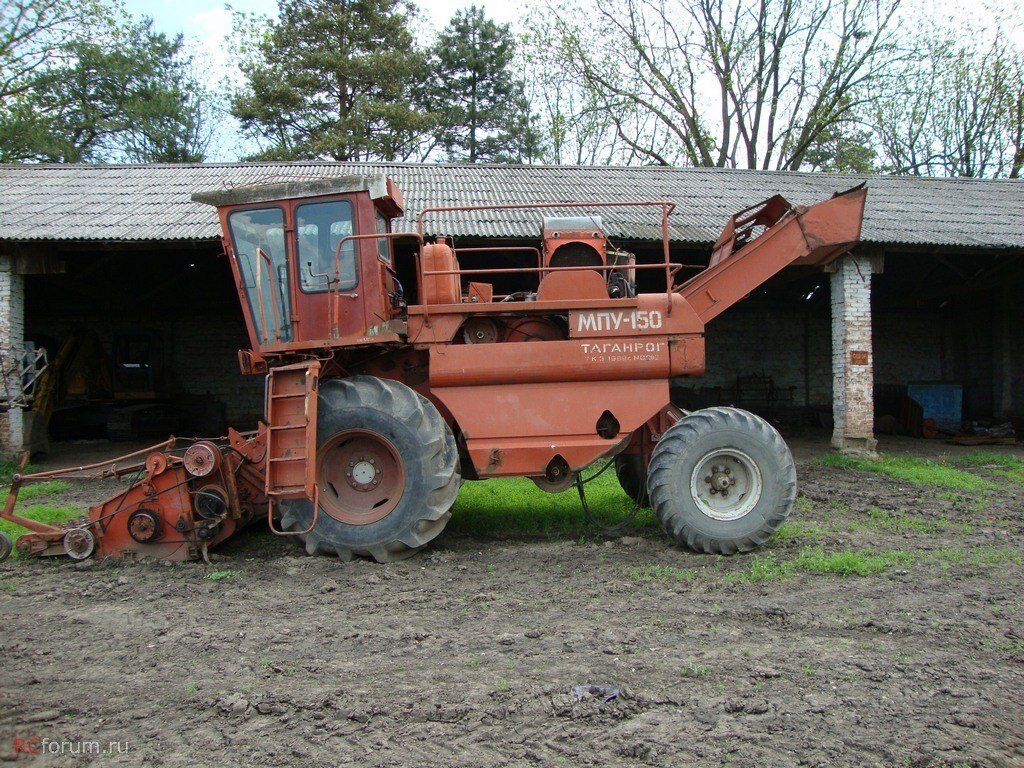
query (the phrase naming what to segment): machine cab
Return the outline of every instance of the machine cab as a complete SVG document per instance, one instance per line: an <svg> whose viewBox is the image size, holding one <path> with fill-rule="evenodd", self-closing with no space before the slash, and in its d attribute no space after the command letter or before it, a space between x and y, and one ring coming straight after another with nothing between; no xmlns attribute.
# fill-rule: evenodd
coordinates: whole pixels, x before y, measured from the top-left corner
<svg viewBox="0 0 1024 768"><path fill-rule="evenodd" d="M391 181L382 175L342 177L250 186L194 194L192 200L216 206L253 349L262 354L299 350L310 347L365 342L366 336L373 335L400 311L393 293L394 282L391 219L402 214L402 195Z"/></svg>

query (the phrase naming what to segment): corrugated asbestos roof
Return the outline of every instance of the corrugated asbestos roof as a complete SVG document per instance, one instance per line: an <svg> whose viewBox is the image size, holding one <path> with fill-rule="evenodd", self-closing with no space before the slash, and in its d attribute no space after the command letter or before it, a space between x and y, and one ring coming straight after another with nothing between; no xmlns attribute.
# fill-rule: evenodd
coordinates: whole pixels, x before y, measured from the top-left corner
<svg viewBox="0 0 1024 768"><path fill-rule="evenodd" d="M869 243L974 248L1024 248L1024 182L853 176L692 168L455 165L363 163L256 163L238 164L101 166L97 165L0 165L0 240L62 240L91 241L206 240L220 236L214 209L190 200L192 192L256 183L382 172L394 179L406 196L407 215L400 227L413 229L417 213L425 206L553 201L672 200L678 204L670 222L672 240L697 244L713 243L730 214L780 192L793 203L810 204L866 180L869 192L862 239ZM535 211L455 212L434 217L426 228L432 233L487 237L536 237L544 212ZM631 239L660 239L657 214L613 209L601 211L612 237Z"/></svg>

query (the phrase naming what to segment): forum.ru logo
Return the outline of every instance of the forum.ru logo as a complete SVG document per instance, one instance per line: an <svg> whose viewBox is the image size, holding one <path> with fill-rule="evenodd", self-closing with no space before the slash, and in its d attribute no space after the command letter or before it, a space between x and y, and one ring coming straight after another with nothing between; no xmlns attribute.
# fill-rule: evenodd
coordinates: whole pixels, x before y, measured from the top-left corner
<svg viewBox="0 0 1024 768"><path fill-rule="evenodd" d="M13 750L16 756L20 754L61 756L66 755L91 755L95 756L125 754L129 751L130 746L127 741L112 741L104 743L97 740L82 740L78 741L62 740L56 740L45 737L35 736L31 737L13 737Z"/></svg>

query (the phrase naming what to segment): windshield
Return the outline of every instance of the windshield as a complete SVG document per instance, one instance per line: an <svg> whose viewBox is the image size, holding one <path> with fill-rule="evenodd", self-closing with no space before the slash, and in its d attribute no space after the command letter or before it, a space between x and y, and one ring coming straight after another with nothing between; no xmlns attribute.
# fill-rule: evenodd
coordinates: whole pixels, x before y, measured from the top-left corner
<svg viewBox="0 0 1024 768"><path fill-rule="evenodd" d="M284 211L279 208L235 211L228 218L237 263L259 339L263 344L290 341L292 337L288 281L284 235Z"/></svg>

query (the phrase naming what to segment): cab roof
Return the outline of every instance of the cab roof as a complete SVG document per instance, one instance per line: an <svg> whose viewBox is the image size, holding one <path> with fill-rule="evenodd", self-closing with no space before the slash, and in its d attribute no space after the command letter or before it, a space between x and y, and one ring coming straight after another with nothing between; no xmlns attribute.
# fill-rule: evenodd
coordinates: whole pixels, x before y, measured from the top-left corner
<svg viewBox="0 0 1024 768"><path fill-rule="evenodd" d="M375 200L386 198L401 206L401 200L394 200L397 190L384 174L351 175L248 185L196 192L190 197L193 201L220 207L232 206L365 191Z"/></svg>

